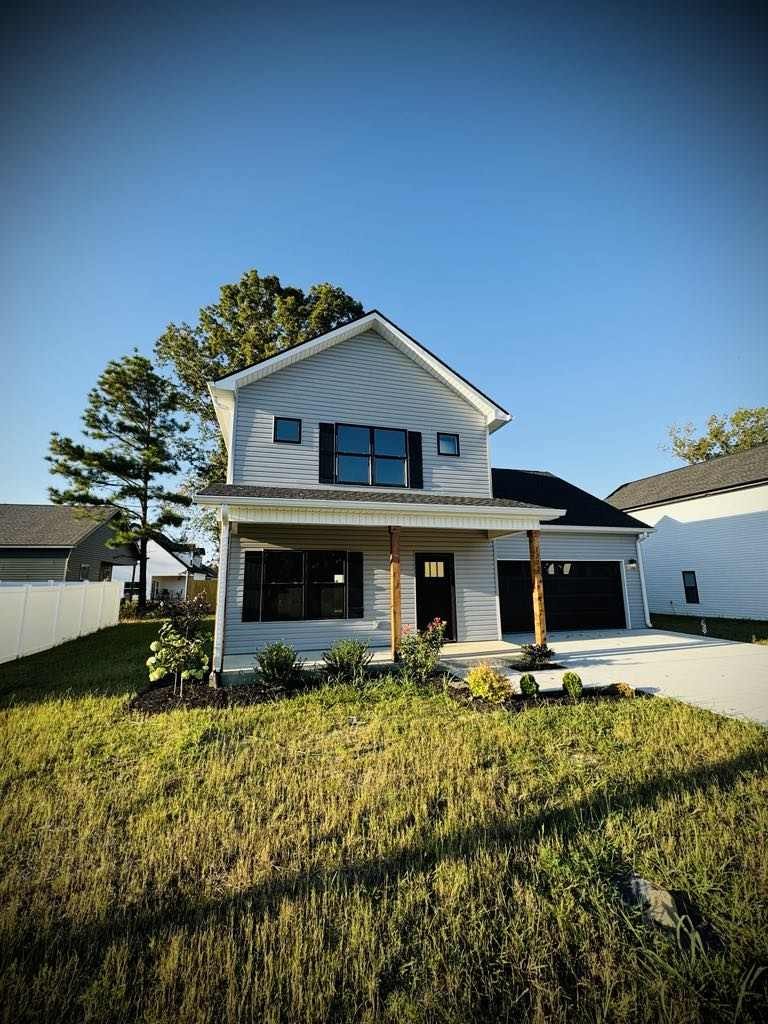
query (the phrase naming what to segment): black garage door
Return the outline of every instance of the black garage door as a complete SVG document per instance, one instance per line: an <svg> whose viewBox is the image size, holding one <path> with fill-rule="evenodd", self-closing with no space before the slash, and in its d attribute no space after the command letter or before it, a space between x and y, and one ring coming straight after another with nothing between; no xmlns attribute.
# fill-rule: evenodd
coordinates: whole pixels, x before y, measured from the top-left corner
<svg viewBox="0 0 768 1024"><path fill-rule="evenodd" d="M622 628L626 626L620 565L616 562L542 561L547 628L551 630L565 629ZM533 621L530 565L528 561L511 561L501 560L498 566L501 619L503 632L533 631Z"/></svg>

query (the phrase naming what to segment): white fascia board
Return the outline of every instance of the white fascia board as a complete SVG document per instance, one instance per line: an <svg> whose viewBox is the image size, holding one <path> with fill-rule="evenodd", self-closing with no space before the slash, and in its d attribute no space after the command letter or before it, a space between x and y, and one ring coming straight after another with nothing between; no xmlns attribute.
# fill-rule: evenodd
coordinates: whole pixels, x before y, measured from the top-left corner
<svg viewBox="0 0 768 1024"><path fill-rule="evenodd" d="M542 524L541 530L549 532L580 533L598 533L621 534L642 535L654 532L655 528L650 526L640 528L622 527L585 526L573 525Z"/></svg>
<svg viewBox="0 0 768 1024"><path fill-rule="evenodd" d="M231 453L234 426L235 392L229 388L219 387L213 383L208 383L208 389L211 396L215 412L228 453Z"/></svg>
<svg viewBox="0 0 768 1024"><path fill-rule="evenodd" d="M403 502L393 503L373 500L368 501L336 499L290 498L197 495L193 497L196 504L216 507L224 505L235 507L239 505L254 507L267 507L288 509L299 508L321 508L353 510L396 511L404 510L416 514L460 514L467 513L494 516L513 516L546 520L557 518L565 514L565 510L531 506L519 507L498 507L483 505L461 505L429 503Z"/></svg>
<svg viewBox="0 0 768 1024"><path fill-rule="evenodd" d="M456 392L466 401L482 413L491 432L511 421L511 415L488 399L380 314L372 312L361 319L335 329L311 341L293 347L275 355L252 367L243 369L217 382L209 382L208 387L216 406L216 394L234 391L335 345L370 330L374 330ZM222 420L217 409L217 416L221 425Z"/></svg>

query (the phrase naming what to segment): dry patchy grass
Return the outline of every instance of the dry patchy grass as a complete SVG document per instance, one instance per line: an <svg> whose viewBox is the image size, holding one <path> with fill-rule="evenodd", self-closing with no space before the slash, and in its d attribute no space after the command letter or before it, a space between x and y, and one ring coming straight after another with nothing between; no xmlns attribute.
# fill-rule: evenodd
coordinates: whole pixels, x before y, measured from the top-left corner
<svg viewBox="0 0 768 1024"><path fill-rule="evenodd" d="M662 1021L764 1020L767 1008L765 977L754 970L768 963L766 731L660 699L477 715L442 697L385 680L361 693L339 686L254 708L177 712L149 718L125 715L126 696L143 683L144 651L156 624L125 625L0 670L0 786L0 1001L5 1021L283 1022ZM691 951L650 930L618 900L613 880L630 867L668 887L686 891L711 920L726 944L721 952Z"/></svg>

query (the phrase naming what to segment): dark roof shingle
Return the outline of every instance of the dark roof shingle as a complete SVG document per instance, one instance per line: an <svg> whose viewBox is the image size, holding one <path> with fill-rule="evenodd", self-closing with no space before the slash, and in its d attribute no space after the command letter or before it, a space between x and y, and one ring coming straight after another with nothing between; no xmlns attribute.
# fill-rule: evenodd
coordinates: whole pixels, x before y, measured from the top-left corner
<svg viewBox="0 0 768 1024"><path fill-rule="evenodd" d="M352 490L238 485L215 483L198 492L199 496L230 498L266 498L302 500L371 501L399 504L424 504L503 508L529 508L542 506L533 506L527 501L469 496L456 496L414 491L391 492L377 490L373 492Z"/></svg>
<svg viewBox="0 0 768 1024"><path fill-rule="evenodd" d="M693 464L623 484L605 498L612 505L621 509L646 507L717 491L752 485L768 479L768 443L748 450L718 457L706 462Z"/></svg>
<svg viewBox="0 0 768 1024"><path fill-rule="evenodd" d="M0 504L0 547L74 547L100 525L115 515L115 510L110 508L85 509L61 505Z"/></svg>
<svg viewBox="0 0 768 1024"><path fill-rule="evenodd" d="M625 527L629 530L647 528L646 524L618 510L603 500L548 472L516 469L501 469L493 468L492 472L493 492L495 497L502 498L513 497L540 506L567 509L565 515L547 524L551 526L579 526L602 527L614 529Z"/></svg>

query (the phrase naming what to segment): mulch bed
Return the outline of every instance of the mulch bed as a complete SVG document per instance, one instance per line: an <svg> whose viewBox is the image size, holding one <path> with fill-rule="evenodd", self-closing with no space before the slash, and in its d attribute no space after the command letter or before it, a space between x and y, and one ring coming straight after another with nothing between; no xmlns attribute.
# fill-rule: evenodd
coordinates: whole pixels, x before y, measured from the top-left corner
<svg viewBox="0 0 768 1024"><path fill-rule="evenodd" d="M258 684L212 688L205 682L185 683L183 698L174 693L172 683L161 683L152 685L132 698L127 707L127 711L148 714L159 714L174 710L186 710L202 708L224 708L262 704L286 695L284 691L275 691Z"/></svg>
<svg viewBox="0 0 768 1024"><path fill-rule="evenodd" d="M534 698L526 698L519 694L515 694L499 704L494 704L472 696L467 688L453 686L448 689L450 697L459 703L479 712L488 712L502 710L517 713L543 707L569 705L576 703L592 703L596 701L616 702L654 696L643 691L635 690L634 698L610 692L607 687L585 687L580 698L575 701L561 690L543 690Z"/></svg>

